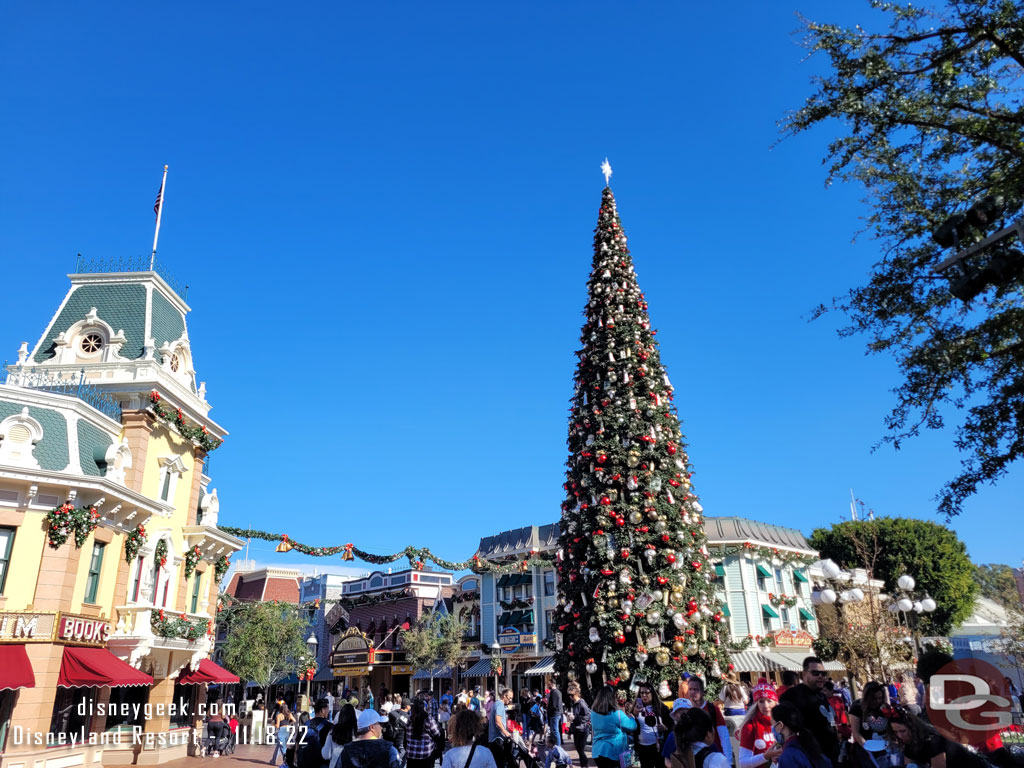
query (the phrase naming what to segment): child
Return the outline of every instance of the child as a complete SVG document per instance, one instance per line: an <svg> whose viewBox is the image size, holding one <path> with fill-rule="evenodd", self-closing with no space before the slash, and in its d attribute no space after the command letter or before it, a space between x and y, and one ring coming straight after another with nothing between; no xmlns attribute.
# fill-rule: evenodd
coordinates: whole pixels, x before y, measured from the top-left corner
<svg viewBox="0 0 1024 768"><path fill-rule="evenodd" d="M445 701L440 706L438 718L439 719L442 736L447 742L447 728L452 716L451 714L449 701Z"/></svg>
<svg viewBox="0 0 1024 768"><path fill-rule="evenodd" d="M572 768L572 763L571 758L564 748L557 743L557 736L554 732L548 731L546 738L547 753L544 762L544 768L551 768L552 764L557 768Z"/></svg>

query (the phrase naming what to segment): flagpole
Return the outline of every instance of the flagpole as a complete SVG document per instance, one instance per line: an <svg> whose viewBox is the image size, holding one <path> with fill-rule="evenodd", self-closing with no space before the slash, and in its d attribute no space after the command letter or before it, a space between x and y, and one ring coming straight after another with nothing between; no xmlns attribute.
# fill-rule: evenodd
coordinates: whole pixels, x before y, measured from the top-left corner
<svg viewBox="0 0 1024 768"><path fill-rule="evenodd" d="M150 263L150 271L154 270L155 257L160 227L162 213L164 190L165 188L168 166L164 165L163 176L159 196L159 205L157 209L155 231Z"/></svg>

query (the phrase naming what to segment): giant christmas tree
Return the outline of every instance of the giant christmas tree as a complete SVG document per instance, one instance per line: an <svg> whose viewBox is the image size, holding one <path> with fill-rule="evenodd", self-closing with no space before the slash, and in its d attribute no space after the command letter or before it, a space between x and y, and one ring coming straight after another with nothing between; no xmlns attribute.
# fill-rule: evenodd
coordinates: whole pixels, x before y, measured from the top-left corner
<svg viewBox="0 0 1024 768"><path fill-rule="evenodd" d="M555 621L558 670L564 679L573 677L592 690L604 680L623 687L642 679L650 682L673 681L684 671L696 672L713 685L728 665L722 619L714 593L700 505L691 485L691 469L673 403L673 390L660 356L611 189L605 186L594 241L594 254L569 423L566 500L563 504L558 568L561 615Z"/></svg>

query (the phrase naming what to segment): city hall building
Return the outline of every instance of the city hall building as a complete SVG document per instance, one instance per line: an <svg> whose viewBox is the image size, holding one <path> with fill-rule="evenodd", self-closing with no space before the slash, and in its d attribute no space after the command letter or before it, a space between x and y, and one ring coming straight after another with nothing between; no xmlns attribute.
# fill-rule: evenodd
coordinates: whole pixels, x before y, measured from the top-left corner
<svg viewBox="0 0 1024 768"><path fill-rule="evenodd" d="M226 434L210 417L204 384L197 382L185 318L189 310L182 292L146 259L138 264L89 264L80 260L67 291L45 328L22 328L19 332L39 334L34 344L22 342L16 360L0 374L0 765L4 768L163 763L185 755L196 711L209 683L238 681L209 660L219 577L243 542L217 529L219 498L211 483L208 458Z"/></svg>

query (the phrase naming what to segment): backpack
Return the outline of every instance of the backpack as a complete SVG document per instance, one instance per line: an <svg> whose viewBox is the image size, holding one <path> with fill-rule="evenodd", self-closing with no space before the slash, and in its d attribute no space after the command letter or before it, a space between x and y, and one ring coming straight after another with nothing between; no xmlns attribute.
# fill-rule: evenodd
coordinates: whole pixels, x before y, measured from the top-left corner
<svg viewBox="0 0 1024 768"><path fill-rule="evenodd" d="M325 762L322 756L322 749L332 725L328 720L321 718L313 718L308 724L303 743L297 746L296 765L300 768L321 768Z"/></svg>

